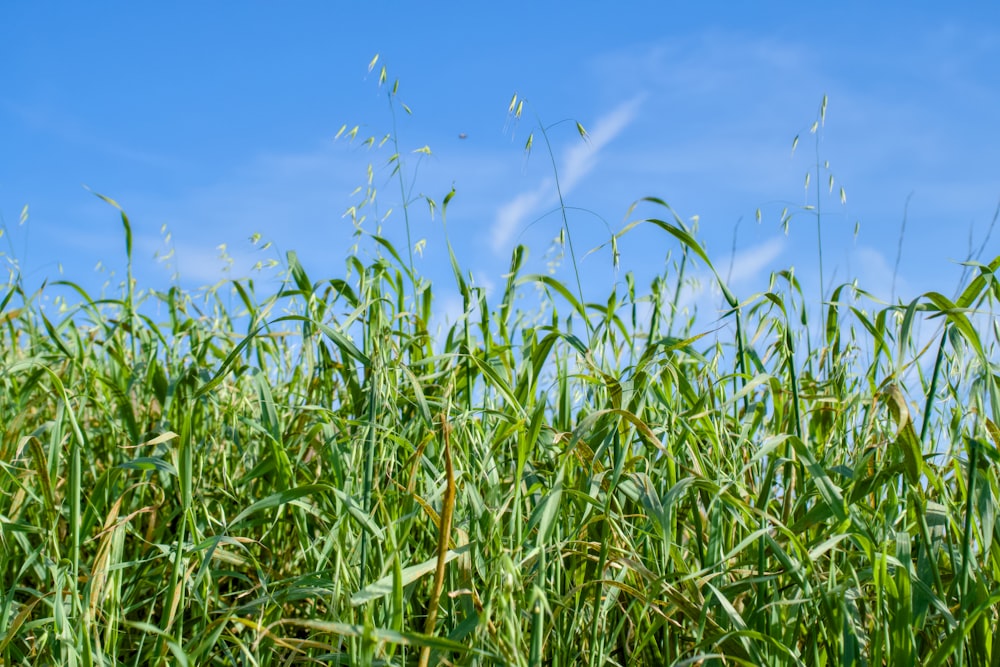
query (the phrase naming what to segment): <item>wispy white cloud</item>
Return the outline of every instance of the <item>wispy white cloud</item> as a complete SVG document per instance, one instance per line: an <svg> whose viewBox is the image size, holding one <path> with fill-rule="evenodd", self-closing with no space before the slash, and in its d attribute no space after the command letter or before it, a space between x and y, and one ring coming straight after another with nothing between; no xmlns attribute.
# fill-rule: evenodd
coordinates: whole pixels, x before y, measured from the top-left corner
<svg viewBox="0 0 1000 667"><path fill-rule="evenodd" d="M639 95L619 105L597 120L588 134L589 141L576 144L565 153L560 168L560 188L564 196L568 194L597 166L599 153L635 120L644 96ZM507 251L507 245L514 234L523 224L526 218L542 206L551 204L558 200L554 179L549 178L542 181L537 188L519 194L499 207L491 232L492 247L495 253L501 254Z"/></svg>
<svg viewBox="0 0 1000 667"><path fill-rule="evenodd" d="M588 131L589 141L585 143L576 143L567 152L562 173L561 184L564 194L575 188L583 178L591 172L596 165L598 153L605 147L633 122L645 96L639 95L621 104L597 120L592 129Z"/></svg>
<svg viewBox="0 0 1000 667"><path fill-rule="evenodd" d="M494 223L491 230L492 247L496 253L503 253L510 239L530 213L537 210L544 202L551 198L554 189L552 179L547 179L535 190L519 194L513 199L500 206Z"/></svg>
<svg viewBox="0 0 1000 667"><path fill-rule="evenodd" d="M784 250L786 243L784 237L776 237L734 255L728 273L727 283L732 287L752 281L760 275L763 270L773 267L773 263Z"/></svg>

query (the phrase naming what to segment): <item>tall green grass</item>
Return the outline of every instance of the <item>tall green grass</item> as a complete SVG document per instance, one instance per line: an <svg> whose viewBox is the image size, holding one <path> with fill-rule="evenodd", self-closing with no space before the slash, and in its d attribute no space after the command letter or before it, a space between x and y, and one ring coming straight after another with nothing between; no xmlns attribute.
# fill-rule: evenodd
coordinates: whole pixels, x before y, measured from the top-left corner
<svg viewBox="0 0 1000 667"><path fill-rule="evenodd" d="M696 262L713 272L708 253L666 203L650 198L614 241L645 226L682 255L681 269L656 277L645 290L630 276L601 302L586 302L578 285L524 272L525 248L515 248L504 292L492 299L466 281L458 258L448 249L465 312L453 322L435 321L435 287L419 276L411 252L400 253L381 232L358 232L377 251L369 262L350 254L341 277L314 279L290 252L279 291L260 295L253 279L227 281L200 293L140 288L132 279L131 223L122 211L128 273L119 297L97 299L69 281L29 292L16 274L0 296L0 424L0 664L131 665L165 664L754 665L1000 665L1000 548L995 537L1000 443L996 319L999 259L971 265L971 278L954 299L932 291L909 303L880 305L851 283L834 288L824 303L810 303L791 272L776 273L767 292L739 296L718 280L727 308L722 328L708 337L676 308L685 273ZM519 295L540 293L544 307L519 310ZM57 288L63 294L57 314L42 301Z"/></svg>

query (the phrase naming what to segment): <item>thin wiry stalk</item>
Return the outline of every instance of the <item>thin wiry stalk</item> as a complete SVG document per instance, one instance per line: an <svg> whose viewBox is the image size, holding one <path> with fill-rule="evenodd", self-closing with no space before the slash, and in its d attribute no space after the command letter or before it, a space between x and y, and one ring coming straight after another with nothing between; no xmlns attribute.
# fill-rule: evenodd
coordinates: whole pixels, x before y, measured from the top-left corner
<svg viewBox="0 0 1000 667"><path fill-rule="evenodd" d="M567 216L567 210L561 187L553 149L546 128L539 123L539 127L546 145L551 164L553 177L559 202L560 213L570 253L570 258L573 269L577 293L580 303L584 303L584 297L577 259L577 255L573 246L572 235ZM589 321L585 319L584 324L589 327Z"/></svg>

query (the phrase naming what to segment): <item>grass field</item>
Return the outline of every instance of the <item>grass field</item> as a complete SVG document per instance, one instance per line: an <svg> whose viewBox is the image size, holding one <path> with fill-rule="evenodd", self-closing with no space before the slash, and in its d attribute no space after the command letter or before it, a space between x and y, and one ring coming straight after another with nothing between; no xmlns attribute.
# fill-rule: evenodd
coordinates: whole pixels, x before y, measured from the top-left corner
<svg viewBox="0 0 1000 667"><path fill-rule="evenodd" d="M373 234L365 238L379 253L368 263L351 254L338 278L309 276L290 252L278 292L259 295L251 279L226 281L204 292L144 289L132 279L131 227L123 212L129 272L114 298L96 298L69 282L29 292L15 273L0 295L0 424L0 664L127 665L451 664L464 665L1000 665L1000 547L996 538L1000 427L996 260L972 265L958 294L928 293L910 303L880 305L852 284L807 298L791 272L777 273L765 294L735 295L719 281L728 309L710 337L676 307L687 269L712 265L690 230L661 202L650 200L641 222L677 251L677 267L644 286L627 279L600 302L583 302L576 280L524 273L518 247L503 292L490 298L467 283L451 255L465 314L453 322L435 321L434 286L414 273L412 256Z"/></svg>

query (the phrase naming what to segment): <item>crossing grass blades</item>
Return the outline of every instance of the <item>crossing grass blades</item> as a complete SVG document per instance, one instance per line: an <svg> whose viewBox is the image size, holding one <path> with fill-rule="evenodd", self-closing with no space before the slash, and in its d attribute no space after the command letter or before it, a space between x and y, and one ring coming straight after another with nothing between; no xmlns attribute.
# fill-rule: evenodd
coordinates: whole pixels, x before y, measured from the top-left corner
<svg viewBox="0 0 1000 667"><path fill-rule="evenodd" d="M685 277L675 271L592 304L556 277L527 274L519 246L502 294L491 297L469 284L449 247L464 313L453 322L435 321L436 286L418 276L412 256L379 235L373 260L351 253L340 276L315 279L289 252L280 291L259 295L252 279L226 281L204 292L142 290L132 279L131 223L122 211L129 271L120 295L96 299L71 282L29 292L15 273L0 295L0 425L0 664L127 665L451 664L456 665L1000 665L1000 544L997 539L1000 445L996 313L1000 259L970 265L970 277L953 299L932 291L909 303L881 305L853 285L836 286L823 302L809 302L791 272L776 273L766 293L738 296L718 280L727 309L711 337L676 309ZM649 213L615 237L644 230L710 272L710 256L663 201L640 202ZM517 308L519 294L542 295L544 318ZM41 306L52 290L67 294L62 312Z"/></svg>

